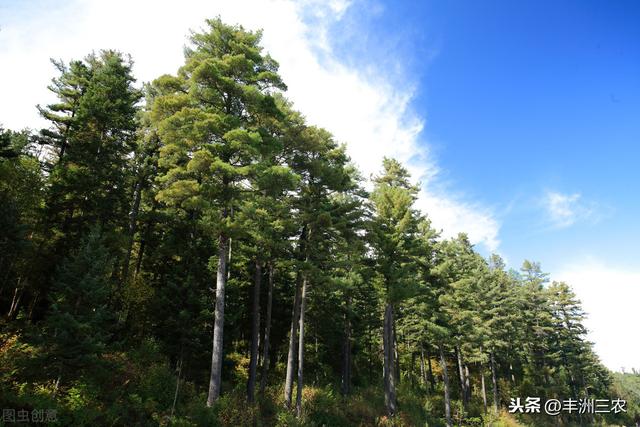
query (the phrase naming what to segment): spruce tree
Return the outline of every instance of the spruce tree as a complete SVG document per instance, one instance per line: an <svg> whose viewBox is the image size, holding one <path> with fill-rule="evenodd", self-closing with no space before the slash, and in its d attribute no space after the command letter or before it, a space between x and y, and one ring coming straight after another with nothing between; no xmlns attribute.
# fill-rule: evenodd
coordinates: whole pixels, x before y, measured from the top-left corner
<svg viewBox="0 0 640 427"><path fill-rule="evenodd" d="M113 328L113 314L110 309L109 298L113 283L110 278L112 260L111 255L105 246L100 229L96 227L89 233L78 250L62 263L54 279L50 296L51 306L45 324L45 334L44 338L48 348L46 365L52 369L52 373L56 378L56 388L63 378L71 380L89 372L95 367L100 365L100 356L104 353Z"/></svg>

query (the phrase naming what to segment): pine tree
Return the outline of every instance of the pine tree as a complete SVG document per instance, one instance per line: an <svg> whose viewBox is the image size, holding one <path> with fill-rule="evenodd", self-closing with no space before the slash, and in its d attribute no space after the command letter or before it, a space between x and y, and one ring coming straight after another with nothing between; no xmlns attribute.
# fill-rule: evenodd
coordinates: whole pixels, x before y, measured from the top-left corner
<svg viewBox="0 0 640 427"><path fill-rule="evenodd" d="M541 391L550 385L550 367L547 359L550 346L549 340L553 322L551 308L544 292L544 285L548 280L548 274L542 272L539 264L525 260L522 266L522 282L520 287L521 297L520 301L523 319L525 347L528 351L526 366L530 376L536 388Z"/></svg>
<svg viewBox="0 0 640 427"><path fill-rule="evenodd" d="M293 205L296 214L294 218L298 232L296 264L296 285L294 297L285 382L285 404L291 408L295 365L297 365L296 414L301 416L304 373L304 345L305 319L307 303L307 291L314 285L318 285L326 279L326 268L330 262L335 230L334 222L338 217L340 207L332 197L354 188L355 184L352 179L344 146L339 146L326 130L298 124L292 128L290 137L296 141L288 160L292 169L300 178Z"/></svg>
<svg viewBox="0 0 640 427"><path fill-rule="evenodd" d="M219 18L207 21L207 31L191 35L191 46L185 50L185 63L176 76L164 76L156 81L156 85L163 88L166 94L155 98L152 114L163 145L160 151L160 167L164 170L159 179L163 187L157 196L158 201L195 210L217 242L217 266L215 314L210 382L207 405L213 405L220 393L223 347L224 306L229 240L234 232L233 209L241 198L247 180L257 172L255 166L263 144L268 144L271 139L263 137L261 119L279 114L269 90L276 88L285 89L277 73L278 64L260 50L261 33L247 32L241 27L225 25Z"/></svg>
<svg viewBox="0 0 640 427"><path fill-rule="evenodd" d="M260 156L255 165L256 173L251 178L251 191L242 201L238 208L236 222L242 225L237 228L243 232L241 238L244 244L244 249L253 263L254 273L251 318L251 342L249 372L247 384L247 399L251 404L254 400L254 394L258 368L260 321L260 291L263 278L263 270L269 270L269 294L271 299L273 292L273 265L279 257L288 255L289 247L288 241L295 233L295 222L291 219L293 199L291 195L298 183L299 177L283 162L283 153L289 149L287 139L285 138L287 123L283 113L280 117L275 117L269 121L263 121L263 139L272 137L272 143L261 145ZM269 345L270 318L267 314L264 345ZM283 99L278 98L277 102L282 110L286 111L290 108ZM265 352L268 359L268 348ZM272 304L270 299L267 304Z"/></svg>
<svg viewBox="0 0 640 427"><path fill-rule="evenodd" d="M399 379L396 367L395 308L412 290L412 278L416 270L415 255L419 217L413 206L419 189L409 182L409 174L397 160L385 158L383 162L383 172L374 179L375 186L371 196L373 204L374 216L371 228L371 242L377 269L382 288L382 298L384 302L383 353L385 403L389 416L393 416L397 413L396 386Z"/></svg>
<svg viewBox="0 0 640 427"><path fill-rule="evenodd" d="M40 142L50 147L52 158L49 167L55 166L63 159L70 142L71 133L82 125L76 115L80 106L82 97L86 93L91 77L91 71L86 63L80 60L73 60L67 65L61 60L50 60L60 75L52 79L52 83L48 88L57 97L57 102L43 107L39 105L37 107L42 117L51 122L52 126L50 129L42 129L40 133Z"/></svg>
<svg viewBox="0 0 640 427"><path fill-rule="evenodd" d="M114 234L126 227L131 181L129 170L130 157L135 147L137 104L141 96L140 91L134 87L135 80L132 75L132 60L115 51L102 51L97 54L91 54L82 61L73 61L69 67L60 62L56 63L61 75L55 79L51 88L58 97L59 102L40 109L43 116L51 122L51 128L43 130L41 139L52 151L45 210L46 218L42 225L45 239L43 256L46 260L45 275L54 271L61 258L73 250L94 225L99 225L105 234Z"/></svg>
<svg viewBox="0 0 640 427"><path fill-rule="evenodd" d="M465 412L467 411L470 399L470 391L467 370L467 361L473 360L474 352L478 349L477 342L479 334L477 330L478 320L478 282L477 277L481 276L483 261L473 250L466 234L459 234L457 238L446 242L442 246L445 261L440 267L439 271L440 277L447 285L447 291L439 298L446 314L448 327L452 335L460 383L460 392Z"/></svg>
<svg viewBox="0 0 640 427"><path fill-rule="evenodd" d="M284 96L277 63L261 50L261 33L223 24L219 18L207 21L206 29L192 34L183 65L175 75L165 75L144 86L145 106L139 109L131 59L115 51L103 51L69 63L54 61L58 73L50 87L57 101L38 110L51 125L37 135L0 129L0 306L4 318L0 323L0 395L6 407L40 408L43 399L59 409L64 425L121 424L124 416L134 425L177 424L267 425L291 422L293 408L300 424L372 424L383 413L401 423L472 424L492 402L496 412L509 396L583 397L632 396L626 375L612 377L585 338L585 313L570 285L550 281L537 263L526 261L520 271L508 270L500 256L483 259L465 234L444 241L414 206L419 189L399 162L386 158L369 194L341 144L326 130L310 125ZM637 421L637 406L629 402L629 413L601 415L565 414L552 420L524 413L519 420L530 424L627 424ZM368 394L383 373L385 407L377 408ZM217 401L223 381L235 390L212 409L203 407ZM303 390L317 396L303 415ZM284 400L273 397L284 380ZM255 405L255 389L259 376L261 400ZM406 404L399 407L396 390ZM41 369L24 370L35 362ZM246 383L246 400L239 396ZM275 408L279 399L288 408Z"/></svg>
<svg viewBox="0 0 640 427"><path fill-rule="evenodd" d="M482 345L484 351L488 352L487 357L491 374L494 412L497 412L500 405L500 399L498 387L498 378L496 358L501 354L505 354L509 348L509 343L520 338L519 329L519 315L517 311L515 285L510 276L504 271L505 265L502 259L494 253L490 259L489 271L481 280L479 292L484 296L481 301L480 311L483 336Z"/></svg>

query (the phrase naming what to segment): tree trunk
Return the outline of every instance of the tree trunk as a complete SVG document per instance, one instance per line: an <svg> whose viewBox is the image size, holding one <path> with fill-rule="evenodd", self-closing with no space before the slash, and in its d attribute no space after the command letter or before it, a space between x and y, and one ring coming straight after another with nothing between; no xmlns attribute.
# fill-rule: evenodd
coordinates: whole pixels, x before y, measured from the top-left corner
<svg viewBox="0 0 640 427"><path fill-rule="evenodd" d="M136 278L140 271L143 258L144 252L146 245L146 239L143 238L140 243L140 245L137 256L136 265L133 277Z"/></svg>
<svg viewBox="0 0 640 427"><path fill-rule="evenodd" d="M472 393L471 394L470 377L469 369L467 364L464 365L465 381L465 387L467 395L467 402L470 402Z"/></svg>
<svg viewBox="0 0 640 427"><path fill-rule="evenodd" d="M181 348L180 356L177 367L177 379L176 386L170 417L173 418L179 392L179 388L181 379L182 366L183 362L183 348Z"/></svg>
<svg viewBox="0 0 640 427"><path fill-rule="evenodd" d="M388 302L385 308L383 334L383 347L384 363L383 367L384 373L384 381L385 403L388 415L393 418L397 410L396 393L396 369L394 361L395 350L394 347L395 340L394 333L394 320L393 305Z"/></svg>
<svg viewBox="0 0 640 427"><path fill-rule="evenodd" d="M426 385L427 381L426 367L425 366L424 347L422 343L420 345L420 370L421 384Z"/></svg>
<svg viewBox="0 0 640 427"><path fill-rule="evenodd" d="M494 352L492 351L490 355L491 368L493 388L494 402L494 409L496 413L498 412L499 402L498 390L497 383L495 363Z"/></svg>
<svg viewBox="0 0 640 427"><path fill-rule="evenodd" d="M23 288L18 285L19 286L15 288L13 297L12 301L7 317L10 320L14 320L17 314L20 301L22 297L23 292Z"/></svg>
<svg viewBox="0 0 640 427"><path fill-rule="evenodd" d="M344 323L343 346L343 357L342 380L342 394L345 396L350 393L351 375L351 329L349 313L350 307L350 301L348 296L346 299L346 305L344 315Z"/></svg>
<svg viewBox="0 0 640 427"><path fill-rule="evenodd" d="M247 383L247 400L250 404L254 402L255 387L257 371L257 363L259 348L260 314L260 292L262 277L262 265L259 260L255 262L254 285L253 293L252 314L251 349L249 368L249 375Z"/></svg>
<svg viewBox="0 0 640 427"><path fill-rule="evenodd" d="M298 323L300 310L301 294L301 274L299 271L296 280L296 287L292 312L291 331L290 331L288 355L287 360L287 366L285 384L285 405L291 409L293 382L294 378L295 360L295 350L297 346L298 338Z"/></svg>
<svg viewBox="0 0 640 427"><path fill-rule="evenodd" d="M301 418L302 410L303 375L304 359L304 322L306 303L306 296L308 281L305 275L303 281L300 308L298 352L298 370L297 383L296 406L296 416Z"/></svg>
<svg viewBox="0 0 640 427"><path fill-rule="evenodd" d="M285 406L290 409L291 407L295 364L296 362L295 353L298 341L298 325L300 313L301 293L301 288L302 276L301 267L298 267L296 279L296 286L292 311L292 317L287 360L287 366L285 382ZM302 229L299 239L298 256L298 260L302 261L307 259L306 254L307 226L305 225Z"/></svg>
<svg viewBox="0 0 640 427"><path fill-rule="evenodd" d="M393 350L395 373L395 381L396 385L400 383L401 379L400 363L399 359L397 339L397 334L396 330L395 321L393 321Z"/></svg>
<svg viewBox="0 0 640 427"><path fill-rule="evenodd" d="M428 380L429 378L431 392L435 392L435 377L433 373L432 367L431 356L429 348L427 348L427 352Z"/></svg>
<svg viewBox="0 0 640 427"><path fill-rule="evenodd" d="M62 369L60 366L58 376L54 384L53 396L51 397L55 398L59 389L62 373Z"/></svg>
<svg viewBox="0 0 640 427"><path fill-rule="evenodd" d="M122 282L126 283L128 277L129 267L133 245L134 237L137 227L137 220L141 198L141 192L142 184L140 178L136 183L134 191L134 200L132 206L127 236L127 248L123 265L122 278Z"/></svg>
<svg viewBox="0 0 640 427"><path fill-rule="evenodd" d="M481 387L483 402L484 408L484 412L487 413L487 401L486 390L485 381L484 368L483 364L480 364Z"/></svg>
<svg viewBox="0 0 640 427"><path fill-rule="evenodd" d="M29 306L28 311L27 318L29 322L31 322L33 318L33 312L37 304L40 294L40 292L36 290L33 298Z"/></svg>
<svg viewBox="0 0 640 427"><path fill-rule="evenodd" d="M154 199L151 211L149 217L148 221L146 223L145 229L141 236L140 246L138 251L136 265L134 273L134 280L140 271L146 244L151 232L153 224L152 220L154 215L156 211L157 203Z"/></svg>
<svg viewBox="0 0 640 427"><path fill-rule="evenodd" d="M466 388L466 382L465 378L461 352L459 347L456 345L456 351L458 371L460 381L461 391L461 395L465 414L468 410L468 396Z"/></svg>
<svg viewBox="0 0 640 427"><path fill-rule="evenodd" d="M369 380L372 380L374 378L373 371L373 334L371 324L370 322L367 326L367 335L368 341L367 339L368 349L368 372Z"/></svg>
<svg viewBox="0 0 640 427"><path fill-rule="evenodd" d="M219 238L217 274L216 290L215 313L213 337L211 369L207 406L211 407L220 395L221 378L223 358L223 341L225 290L227 277L226 273L227 264L228 238L222 234Z"/></svg>
<svg viewBox="0 0 640 427"><path fill-rule="evenodd" d="M232 240L230 237L228 240L228 246L227 271L226 276L227 274L227 280L231 279L230 278L231 272L232 249Z"/></svg>
<svg viewBox="0 0 640 427"><path fill-rule="evenodd" d="M268 283L267 306L266 313L263 352L262 373L260 383L260 393L263 394L266 386L266 380L268 375L270 362L270 357L269 353L270 349L270 339L271 323L272 311L273 289L273 273L274 275L273 263L269 264Z"/></svg>
<svg viewBox="0 0 640 427"><path fill-rule="evenodd" d="M445 414L447 427L453 427L451 416L451 406L449 388L449 380L447 371L447 367L445 355L441 344L439 348L441 368L442 368L444 391Z"/></svg>
<svg viewBox="0 0 640 427"><path fill-rule="evenodd" d="M415 386L415 364L416 354L415 352L411 352L411 363L409 375L410 375L410 380L412 388Z"/></svg>

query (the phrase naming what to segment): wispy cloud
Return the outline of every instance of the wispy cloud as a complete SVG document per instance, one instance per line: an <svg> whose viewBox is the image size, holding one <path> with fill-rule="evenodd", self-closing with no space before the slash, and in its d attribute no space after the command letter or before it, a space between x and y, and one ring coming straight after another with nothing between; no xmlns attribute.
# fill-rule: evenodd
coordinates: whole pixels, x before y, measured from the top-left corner
<svg viewBox="0 0 640 427"><path fill-rule="evenodd" d="M411 107L416 88L415 83L410 78L404 79L390 78L388 73L372 64L359 67L343 63L332 52L329 28L342 18L350 3L334 1L328 9L320 2L302 3L314 7L314 26L310 26L300 17L308 13L298 6L289 23L261 21L255 24L265 28L265 46L281 64L281 71L289 87L288 95L312 123L325 127L334 133L338 140L347 143L349 154L367 177L378 172L384 156L395 157L407 165L414 178L423 183L418 205L431 219L435 227L442 230L444 238L467 231L472 242L483 244L489 251L497 251L499 244L499 224L489 207L436 189L440 169L421 133L425 124L424 118L415 114ZM230 6L230 17L243 23L242 13L234 14L235 6ZM401 63L404 58L395 58L396 62ZM316 54L319 47L323 55Z"/></svg>
<svg viewBox="0 0 640 427"><path fill-rule="evenodd" d="M564 228L569 227L579 222L583 222L587 221L593 223L599 221L601 217L601 211L596 203L587 201L583 199L581 193L565 194L554 191L547 191L543 199L543 205L546 210L547 216L553 227L558 228Z"/></svg>
<svg viewBox="0 0 640 427"><path fill-rule="evenodd" d="M633 271L616 268L605 264L594 258L586 258L578 262L568 265L557 274L553 275L553 280L562 280L571 285L588 315L585 324L589 331L588 338L595 343L595 349L605 365L612 370L631 369L640 369L640 361L637 357L640 353L640 341L629 336L629 333L637 323L637 302L640 298L640 271Z"/></svg>
<svg viewBox="0 0 640 427"><path fill-rule="evenodd" d="M188 30L202 27L204 18L220 15L226 22L239 23L250 29L264 28L263 43L266 49L281 65L281 73L289 88L287 95L311 123L327 128L341 141L348 144L348 152L367 177L379 171L383 156L393 156L407 164L414 178L423 182L419 205L431 218L435 227L443 230L445 238L466 231L473 243L480 243L493 252L498 248L499 223L491 209L478 202L439 189L439 169L422 134L425 121L411 109L417 83L411 79L392 78L375 64L357 66L341 61L332 49L332 31L353 5L349 1L334 0L330 2L281 0L266 1L252 0L183 1L178 8L172 2L115 0L108 2L93 0L76 0L63 7L49 0L41 0L51 6L33 8L7 23L0 34L0 61L5 65L6 78L0 79L0 92L11 101L0 104L0 117L6 126L17 128L25 126L38 127L43 125L33 106L51 100L45 89L54 70L48 63L48 57L68 59L82 57L92 49L115 48L132 55L135 61L134 71L141 81L148 81L163 73L173 73L182 61L182 50ZM406 58L394 58L390 51L390 60L401 64Z"/></svg>

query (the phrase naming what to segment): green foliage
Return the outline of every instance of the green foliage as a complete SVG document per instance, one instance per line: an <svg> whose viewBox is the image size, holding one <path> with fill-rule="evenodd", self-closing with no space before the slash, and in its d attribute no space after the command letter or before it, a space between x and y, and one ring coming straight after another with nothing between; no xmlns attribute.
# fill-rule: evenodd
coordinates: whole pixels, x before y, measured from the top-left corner
<svg viewBox="0 0 640 427"><path fill-rule="evenodd" d="M638 424L640 421L640 373L634 370L632 373L613 373L613 382L611 388L613 398L619 398L627 401L627 411L617 414L609 416L609 422L619 424L627 425Z"/></svg>
<svg viewBox="0 0 640 427"><path fill-rule="evenodd" d="M410 291L410 284L414 282L412 278L415 274L416 264L412 258L416 253L416 238L419 216L413 205L417 196L418 188L409 183L409 174L400 163L393 159L385 158L383 162L383 172L374 179L375 187L371 197L375 213L371 228L371 237L376 265L383 284L383 297L386 301L393 302L401 301Z"/></svg>
<svg viewBox="0 0 640 427"><path fill-rule="evenodd" d="M113 321L108 305L110 290L110 255L104 246L100 230L95 228L91 232L79 250L63 263L54 282L51 294L51 309L44 326L45 334L45 342L49 350L45 362L59 378L69 376L73 378L89 369L95 369L111 335L110 326Z"/></svg>
<svg viewBox="0 0 640 427"><path fill-rule="evenodd" d="M368 195L365 182L341 146L327 130L310 125L285 97L286 86L278 74L278 64L261 47L261 33L226 24L218 18L207 20L205 30L191 34L183 66L173 75L160 76L141 90L135 86L130 57L108 49L71 62L53 61L58 74L49 86L57 101L38 110L50 125L37 134L0 129L0 402L3 408L49 408L57 411L60 425L219 426L446 426L445 403L450 403L453 421L463 426L507 426L587 423L575 416L515 418L503 411L511 396L621 398L628 400L628 413L595 417L594 424L630 424L640 422L640 382L637 374L612 374L603 367L585 336L585 312L568 284L550 282L539 264L525 260L520 271L508 271L498 255L483 260L465 233L445 240L433 229L427 214L414 208L420 186L412 184L407 169L395 159L385 159ZM298 417L286 408L282 395L291 326L300 326L292 314L294 296L304 277L308 286L304 326L302 410ZM205 407L211 370L215 283L219 260L227 260L225 299L221 396L211 408ZM387 411L381 379L385 359L385 386L394 383L398 404L394 414ZM245 387L252 366L257 378L265 376L254 402L249 405ZM264 357L269 301L270 353Z"/></svg>

